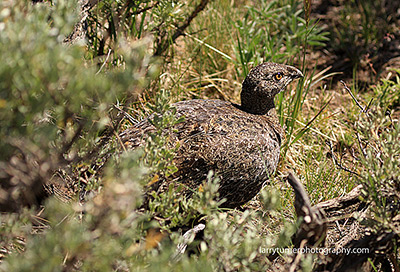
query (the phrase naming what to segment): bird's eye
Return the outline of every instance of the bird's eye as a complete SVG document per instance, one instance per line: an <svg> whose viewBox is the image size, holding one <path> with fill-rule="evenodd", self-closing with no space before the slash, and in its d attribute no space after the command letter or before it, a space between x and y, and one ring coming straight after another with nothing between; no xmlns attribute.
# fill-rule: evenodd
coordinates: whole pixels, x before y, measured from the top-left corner
<svg viewBox="0 0 400 272"><path fill-rule="evenodd" d="M280 73L275 74L274 77L275 79L279 81L280 80L282 79L283 75L283 74L279 72Z"/></svg>

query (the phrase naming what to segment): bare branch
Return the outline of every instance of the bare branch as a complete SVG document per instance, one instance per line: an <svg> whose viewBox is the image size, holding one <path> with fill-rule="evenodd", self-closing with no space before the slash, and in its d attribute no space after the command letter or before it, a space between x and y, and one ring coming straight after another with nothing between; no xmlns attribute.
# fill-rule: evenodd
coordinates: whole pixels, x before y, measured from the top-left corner
<svg viewBox="0 0 400 272"><path fill-rule="evenodd" d="M294 173L290 171L287 177L287 180L292 187L295 193L295 208L297 216L302 220L298 230L292 238L294 246L299 249L307 247L312 247L322 245L324 245L327 231L327 226L324 211L317 206L311 207L311 203L308 195L304 187ZM289 267L288 271L296 271L300 264L301 256L303 253L300 249L297 254L293 259Z"/></svg>
<svg viewBox="0 0 400 272"><path fill-rule="evenodd" d="M176 39L182 35L184 35L184 32L186 29L190 24L195 17L205 8L209 1L210 0L201 0L201 2L199 3L195 9L181 26L178 26L171 38L172 43L174 43ZM158 44L154 54L154 56L160 56L168 49L169 45L169 40L162 39Z"/></svg>
<svg viewBox="0 0 400 272"><path fill-rule="evenodd" d="M362 107L362 106L356 98L352 93L350 89L343 80L340 80L340 81L343 85L345 89L351 96L357 105L361 110L361 111L365 113L366 111L364 107Z"/></svg>
<svg viewBox="0 0 400 272"><path fill-rule="evenodd" d="M337 168L345 171L355 175L357 176L361 176L359 174L342 165L337 159L334 153L333 146L332 142L327 140L326 139L326 143L329 147L331 151L331 153L334 163Z"/></svg>

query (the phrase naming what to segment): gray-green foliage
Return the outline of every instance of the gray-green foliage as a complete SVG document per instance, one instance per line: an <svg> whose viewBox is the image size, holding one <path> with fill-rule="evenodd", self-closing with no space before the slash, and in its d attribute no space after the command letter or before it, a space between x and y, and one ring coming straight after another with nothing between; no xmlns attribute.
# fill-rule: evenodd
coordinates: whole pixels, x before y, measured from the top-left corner
<svg viewBox="0 0 400 272"><path fill-rule="evenodd" d="M1 12L0 53L2 57L0 68L0 115L1 119L0 134L2 140L0 145L1 157L6 160L16 149L11 145L15 141L23 141L25 145L35 145L47 154L59 149L71 141L77 131L82 130L87 132L79 137L92 137L94 133L109 123L108 113L110 105L129 91L136 92L144 83L142 77L146 74L138 68L146 67L149 63L144 46L138 46L131 52L125 52L124 67L111 71L107 74L96 74L98 68L85 63L83 59L84 48L77 45L67 46L62 43L64 37L70 32L77 17L72 11L78 8L69 1L59 1L55 5L46 4L34 5L26 3L21 3L14 6L2 3Z"/></svg>
<svg viewBox="0 0 400 272"><path fill-rule="evenodd" d="M134 95L145 86L155 71L148 53L148 44L146 40L128 45L122 42L115 49L121 58L119 64L106 73L99 73L99 68L85 61L85 47L78 45L69 45L63 44L64 37L69 34L78 18L75 12L79 9L73 1L59 1L33 5L29 2L2 1L0 5L0 52L2 59L0 66L0 154L1 201L7 200L7 195L17 202L26 187L30 190L39 188L52 177L54 171L68 163L78 163L87 151L92 149L97 139L98 132L112 122L110 112L111 107L117 100ZM106 270L110 262L104 256L115 258L115 254L120 254L120 249L113 246L113 237L122 228L128 230L121 239L125 241L131 239L129 231L134 218L125 212L135 209L136 203L140 203L138 184L126 175L140 177L143 167L133 167L139 163L137 155L134 159L124 158L111 180L118 178L120 183L115 187L118 203L106 209L93 208L89 205L83 209L89 215L83 218L86 223L79 222L78 216L82 209L71 204L62 204L51 197L45 204L45 219L37 226L33 227L31 221L35 221L34 210L22 213L18 216L6 215L1 220L1 245L9 249L15 248L23 236L27 241L24 253L24 262L20 261L21 256L16 253L6 260L1 269L7 271L55 271L74 266L76 261L87 254L88 260L81 265L87 269ZM30 182L38 182L33 189ZM44 175L37 175L36 170ZM128 161L134 161L124 166ZM101 204L97 202L95 208ZM37 232L41 234L30 235Z"/></svg>
<svg viewBox="0 0 400 272"><path fill-rule="evenodd" d="M194 220L202 218L215 212L218 210L218 205L222 203L224 200L218 201L215 199L218 195L218 188L219 182L218 178L214 178L212 172L210 172L207 178L198 190L193 190L192 197L188 198L181 194L183 185L178 186L174 186L174 184L170 184L167 191L160 193L153 192L152 195L153 199L149 202L149 213L153 216L158 216L160 226L167 229L170 228L183 226L192 224Z"/></svg>
<svg viewBox="0 0 400 272"><path fill-rule="evenodd" d="M170 146L169 142L171 133L173 132L173 126L183 121L184 117L178 118L175 115L177 109L170 104L170 93L166 90L160 90L156 97L154 105L149 105L150 109L154 112L149 118L150 123L156 128L156 132L150 133L147 140L145 152L146 154L145 158L148 166L150 167L152 171L160 175L167 177L177 170L175 166L172 162L175 153L174 152L178 146Z"/></svg>
<svg viewBox="0 0 400 272"><path fill-rule="evenodd" d="M268 260L258 253L259 247L270 247L273 242L272 238L259 239L259 232L266 223L263 213L252 212L214 213L218 204L213 198L218 187L211 174L201 191L193 196L193 200L187 202L191 207L187 209L202 213L207 219L204 242L193 242L199 246L199 254L190 256L184 255L177 263L173 259L177 244L182 241L178 231L170 234L171 230L164 228L163 232L158 232L157 228L161 226L159 221L152 219L152 212L141 213L136 209L140 201L140 178L147 172L139 162L140 153L132 152L119 158L120 163L111 165L107 169L101 194L87 202L83 206L61 203L55 199L50 199L45 205L46 229L35 235L29 236L23 253L14 253L6 258L0 268L4 271L59 271L63 270L96 271L124 270L135 271L186 271L190 268L196 271L213 271L223 269L230 271L238 269L245 271L259 270L268 267ZM185 213L184 206L181 212ZM170 236L170 240L165 236Z"/></svg>
<svg viewBox="0 0 400 272"><path fill-rule="evenodd" d="M151 226L147 216L136 212L135 210L140 202L141 191L138 180L145 172L145 168L139 164L139 153L128 153L121 157L119 163L108 168L104 181L102 194L81 206L77 204L70 204L62 203L54 198L49 199L45 204L45 210L44 215L47 228L36 235L28 237L22 260L20 254L11 254L4 262L0 268L6 271L55 271L79 269L83 271L109 271L118 266L124 267L127 265L122 261L139 259L136 265L140 264L140 256L135 256L145 247L145 243L141 243L147 228Z"/></svg>
<svg viewBox="0 0 400 272"><path fill-rule="evenodd" d="M399 214L400 194L400 175L399 171L400 161L400 125L398 121L394 122L384 107L379 107L375 110L362 116L361 120L357 124L357 128L361 135L362 143L361 142L363 156L361 162L364 167L359 180L363 184L364 196L364 200L371 205L372 214L370 218L373 222L369 222L370 227L378 229L386 229L390 230L395 228L391 225L393 217ZM384 89L385 84L376 88L380 90Z"/></svg>

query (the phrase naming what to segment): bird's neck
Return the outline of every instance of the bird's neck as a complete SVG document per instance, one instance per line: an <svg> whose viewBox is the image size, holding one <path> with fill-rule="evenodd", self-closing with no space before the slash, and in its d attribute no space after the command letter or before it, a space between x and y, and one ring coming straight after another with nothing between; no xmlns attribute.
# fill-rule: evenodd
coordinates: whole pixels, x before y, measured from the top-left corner
<svg viewBox="0 0 400 272"><path fill-rule="evenodd" d="M273 97L266 97L264 93L264 95L260 94L259 96L257 93L250 93L243 90L241 94L241 108L245 111L253 114L264 115L275 115L276 113L274 101Z"/></svg>

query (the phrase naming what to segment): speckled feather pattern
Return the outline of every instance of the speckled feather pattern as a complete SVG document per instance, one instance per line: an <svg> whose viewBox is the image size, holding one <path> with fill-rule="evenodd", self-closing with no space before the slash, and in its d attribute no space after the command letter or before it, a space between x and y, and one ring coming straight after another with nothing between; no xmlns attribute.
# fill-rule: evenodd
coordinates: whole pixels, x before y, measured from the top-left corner
<svg viewBox="0 0 400 272"><path fill-rule="evenodd" d="M280 147L284 135L276 114L273 102L274 96L285 87L293 79L301 76L301 72L294 67L270 63L266 63L254 68L243 83L242 96L242 104L239 106L226 101L216 100L191 100L179 102L173 105L177 111L177 117L184 116L186 120L174 126L175 132L170 137L172 145L179 143L179 147L174 162L178 169L168 180L161 180L149 189L159 192L165 190L171 182L175 184L183 184L187 189L184 193L189 196L193 190L197 190L200 184L205 181L210 169L220 178L219 196L227 201L221 206L232 208L240 206L254 197L268 180L275 170L279 161ZM146 134L155 129L146 118L145 120L121 133L121 138L127 147L132 149L144 144ZM278 72L283 74L282 79L278 82L272 78Z"/></svg>

